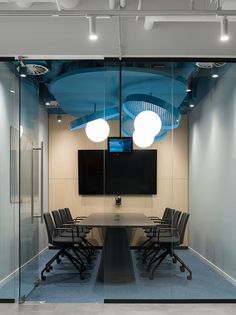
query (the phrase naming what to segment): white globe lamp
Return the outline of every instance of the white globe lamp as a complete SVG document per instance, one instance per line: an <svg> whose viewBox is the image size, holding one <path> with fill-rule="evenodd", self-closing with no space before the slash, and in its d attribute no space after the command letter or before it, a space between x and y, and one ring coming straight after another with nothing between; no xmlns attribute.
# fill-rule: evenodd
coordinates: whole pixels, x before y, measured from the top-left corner
<svg viewBox="0 0 236 315"><path fill-rule="evenodd" d="M94 142L101 142L105 140L108 136L110 131L110 128L108 124L104 119L100 118L98 119L97 119L87 123L85 129L86 134L89 139Z"/></svg>
<svg viewBox="0 0 236 315"><path fill-rule="evenodd" d="M133 134L133 140L136 145L141 148L146 148L150 146L154 141L154 136L138 130L135 130Z"/></svg>
<svg viewBox="0 0 236 315"><path fill-rule="evenodd" d="M148 110L147 111L143 111L137 115L134 121L134 126L135 130L141 131L151 135L155 137L159 132L161 130L162 124L161 120L159 116L159 115L152 111Z"/></svg>

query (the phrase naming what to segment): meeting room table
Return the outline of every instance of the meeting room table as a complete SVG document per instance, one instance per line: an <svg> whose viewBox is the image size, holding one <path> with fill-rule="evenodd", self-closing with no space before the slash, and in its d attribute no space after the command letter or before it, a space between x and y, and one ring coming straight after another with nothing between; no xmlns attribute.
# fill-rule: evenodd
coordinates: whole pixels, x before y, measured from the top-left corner
<svg viewBox="0 0 236 315"><path fill-rule="evenodd" d="M150 228L155 226L154 222L150 220L147 216L141 213L92 213L85 218L80 224L82 226L88 226L94 228L100 228L103 230L104 238L104 244L97 279L98 281L106 283L127 283L135 281L135 275L128 235L132 229L141 228Z"/></svg>

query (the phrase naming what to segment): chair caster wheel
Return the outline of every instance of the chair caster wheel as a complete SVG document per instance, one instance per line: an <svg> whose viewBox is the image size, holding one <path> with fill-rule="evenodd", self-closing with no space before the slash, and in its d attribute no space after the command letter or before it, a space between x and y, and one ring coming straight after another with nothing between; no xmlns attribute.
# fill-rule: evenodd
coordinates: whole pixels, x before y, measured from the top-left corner
<svg viewBox="0 0 236 315"><path fill-rule="evenodd" d="M180 270L181 272L185 272L185 268L182 266L180 266Z"/></svg>
<svg viewBox="0 0 236 315"><path fill-rule="evenodd" d="M151 274L149 277L149 280L153 280L154 278L153 274L152 276Z"/></svg>
<svg viewBox="0 0 236 315"><path fill-rule="evenodd" d="M53 270L53 266L50 266L50 270Z"/></svg>
<svg viewBox="0 0 236 315"><path fill-rule="evenodd" d="M174 258L172 258L172 261L175 265L177 262L178 261Z"/></svg>
<svg viewBox="0 0 236 315"><path fill-rule="evenodd" d="M46 280L46 276L42 276L41 279L41 280L45 281L43 280Z"/></svg>
<svg viewBox="0 0 236 315"><path fill-rule="evenodd" d="M187 278L188 280L192 280L192 275L188 275Z"/></svg>
<svg viewBox="0 0 236 315"><path fill-rule="evenodd" d="M61 259L59 257L57 260L58 265L61 261Z"/></svg>
<svg viewBox="0 0 236 315"><path fill-rule="evenodd" d="M80 274L80 279L83 280L85 279L85 277L81 275Z"/></svg>
<svg viewBox="0 0 236 315"><path fill-rule="evenodd" d="M50 272L50 268L47 268L46 271L48 274Z"/></svg>
<svg viewBox="0 0 236 315"><path fill-rule="evenodd" d="M151 266L147 266L146 269L147 272L149 272L151 268L149 267Z"/></svg>
<svg viewBox="0 0 236 315"><path fill-rule="evenodd" d="M143 259L142 262L142 264L146 264L146 259Z"/></svg>

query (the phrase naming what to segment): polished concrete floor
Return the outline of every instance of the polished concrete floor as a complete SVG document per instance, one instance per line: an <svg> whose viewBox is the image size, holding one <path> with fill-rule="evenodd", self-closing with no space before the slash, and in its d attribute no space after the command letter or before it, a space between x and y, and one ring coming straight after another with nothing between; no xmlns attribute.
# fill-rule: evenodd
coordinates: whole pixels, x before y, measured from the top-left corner
<svg viewBox="0 0 236 315"><path fill-rule="evenodd" d="M47 304L31 303L22 305L14 304L0 304L0 315L6 314L9 315L17 314L34 315L73 315L77 314L84 315L94 314L99 315L139 315L143 314L154 315L186 315L184 314L199 315L203 314L212 315L236 315L236 304L71 304Z"/></svg>

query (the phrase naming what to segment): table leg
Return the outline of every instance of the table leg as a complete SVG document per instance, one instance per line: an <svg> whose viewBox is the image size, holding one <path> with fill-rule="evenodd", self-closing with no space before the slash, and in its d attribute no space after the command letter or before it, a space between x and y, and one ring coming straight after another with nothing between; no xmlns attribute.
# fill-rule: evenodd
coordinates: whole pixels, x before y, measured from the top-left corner
<svg viewBox="0 0 236 315"><path fill-rule="evenodd" d="M106 228L104 245L100 265L97 280L101 282L108 283L127 283L135 281L134 270L133 265L132 258L129 246L127 228Z"/></svg>

